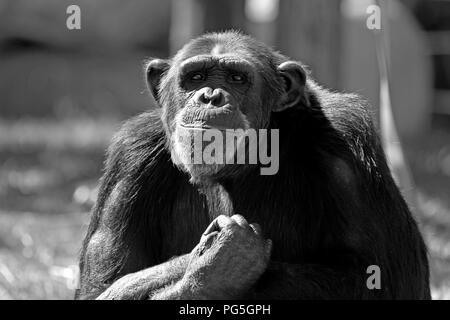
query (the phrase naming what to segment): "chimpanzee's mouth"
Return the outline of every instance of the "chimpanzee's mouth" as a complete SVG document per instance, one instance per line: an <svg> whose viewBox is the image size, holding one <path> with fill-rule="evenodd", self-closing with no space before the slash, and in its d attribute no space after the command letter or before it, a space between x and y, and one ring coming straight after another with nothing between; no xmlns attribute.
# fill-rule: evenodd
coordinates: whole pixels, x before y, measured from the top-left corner
<svg viewBox="0 0 450 320"><path fill-rule="evenodd" d="M198 108L191 108L186 110L181 117L180 126L189 129L206 130L210 129L223 130L227 130L244 129L245 127L242 115L239 111L227 108L212 109Z"/></svg>
<svg viewBox="0 0 450 320"><path fill-rule="evenodd" d="M213 129L216 130L225 131L228 129L234 129L232 128L228 128L220 126L212 126L207 124L203 122L199 122L197 123L188 123L190 124L182 123L180 125L181 127L192 130L209 130Z"/></svg>

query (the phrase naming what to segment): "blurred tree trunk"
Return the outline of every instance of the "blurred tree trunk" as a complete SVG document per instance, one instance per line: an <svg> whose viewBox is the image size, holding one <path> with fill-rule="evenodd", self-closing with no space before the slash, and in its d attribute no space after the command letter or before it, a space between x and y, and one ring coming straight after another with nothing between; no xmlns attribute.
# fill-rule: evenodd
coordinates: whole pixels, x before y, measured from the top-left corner
<svg viewBox="0 0 450 320"><path fill-rule="evenodd" d="M313 72L313 77L319 80L319 82L332 88L339 88L339 80L340 26L340 0L282 0L280 3L278 22L278 41L277 45L281 52L286 54L294 59L299 60L310 66Z"/></svg>
<svg viewBox="0 0 450 320"><path fill-rule="evenodd" d="M217 0L213 1L209 0L172 0L172 14L171 37L170 41L171 47L171 53L174 53L182 47L189 40L205 32L217 31L221 31L229 29L243 29L245 25L245 13L244 15L245 0Z"/></svg>

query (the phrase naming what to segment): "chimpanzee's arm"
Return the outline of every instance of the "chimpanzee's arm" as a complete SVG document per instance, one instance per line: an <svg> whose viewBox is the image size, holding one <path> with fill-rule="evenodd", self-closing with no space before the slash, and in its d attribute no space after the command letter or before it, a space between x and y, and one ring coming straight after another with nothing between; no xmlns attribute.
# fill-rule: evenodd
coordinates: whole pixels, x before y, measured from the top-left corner
<svg viewBox="0 0 450 320"><path fill-rule="evenodd" d="M113 247L113 241L111 235L104 231L98 231L91 237L86 250L83 256L83 268L81 276L81 288L77 298L82 299L89 299L93 298L102 299L145 299L152 295L156 291L161 292L161 289L167 287L181 279L186 269L189 259L189 254L179 256L161 264L146 268L142 268L145 262L145 258L140 258L139 256L145 257L137 245L130 249L129 247L130 252L120 268L113 276L110 271L112 265L120 263L117 259L117 254Z"/></svg>
<svg viewBox="0 0 450 320"><path fill-rule="evenodd" d="M180 175L173 166L164 145L164 135L158 114L145 113L127 122L116 135L109 149L103 176L101 180L98 198L91 219L88 232L82 248L80 263L80 289L77 294L77 298L124 299L145 299L155 291L170 285L181 278L186 268L188 255L183 255L160 264L159 251L162 236L158 231L159 215L165 216L165 210L170 210L169 204L173 202L176 194L173 190Z"/></svg>
<svg viewBox="0 0 450 320"><path fill-rule="evenodd" d="M101 300L105 299L110 300L137 299L144 299L154 297L158 299L171 299L172 290L166 290L169 288L180 280L183 275L189 260L189 255L186 254L168 261L159 265L148 268L141 271L129 274L121 278L115 282L97 298ZM158 296L153 295L158 291Z"/></svg>

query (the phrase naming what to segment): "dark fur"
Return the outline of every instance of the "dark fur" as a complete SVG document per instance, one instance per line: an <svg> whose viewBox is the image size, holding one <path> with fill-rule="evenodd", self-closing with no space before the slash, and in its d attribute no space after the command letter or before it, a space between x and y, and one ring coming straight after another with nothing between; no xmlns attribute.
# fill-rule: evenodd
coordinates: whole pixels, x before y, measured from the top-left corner
<svg viewBox="0 0 450 320"><path fill-rule="evenodd" d="M328 92L308 78L305 95L309 105L305 102L299 107L272 114L267 127L280 129L280 171L274 176L260 176L258 168L246 170L242 175L222 177L218 181L227 191L233 203L234 212L245 216L248 221L259 223L268 238L273 240L272 262L249 297L262 298L349 298L430 299L429 275L426 249L416 224L387 167L385 158L364 101L354 95ZM96 296L114 281L124 275L165 262L172 257L190 252L213 217L208 209L205 196L198 191L198 187L189 183L189 177L172 164L166 138L166 134L159 111L143 114L127 122L116 136L109 149L99 195L82 251L80 264L82 297ZM268 84L263 101L279 96L282 84L273 77L277 65L286 58L239 35L232 34L226 45L235 46L234 50L251 50ZM382 290L369 290L366 286L366 270L369 265L377 265L381 267ZM171 82L170 73L165 80L171 89L160 92L162 101L176 100L175 80ZM207 41L214 41L216 35L210 35L199 40L180 55L194 55Z"/></svg>

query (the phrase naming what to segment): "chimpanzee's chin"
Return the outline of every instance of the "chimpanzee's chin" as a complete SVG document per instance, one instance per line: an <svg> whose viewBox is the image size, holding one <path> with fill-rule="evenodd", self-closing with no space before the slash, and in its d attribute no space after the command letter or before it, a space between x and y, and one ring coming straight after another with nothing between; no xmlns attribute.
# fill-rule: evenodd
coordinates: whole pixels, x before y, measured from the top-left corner
<svg viewBox="0 0 450 320"><path fill-rule="evenodd" d="M201 165L196 164L192 165L185 166L185 170L190 176L190 182L197 184L202 184L210 182L216 180L216 177L220 175L220 173L226 165L218 165L214 164L208 165L205 164Z"/></svg>

